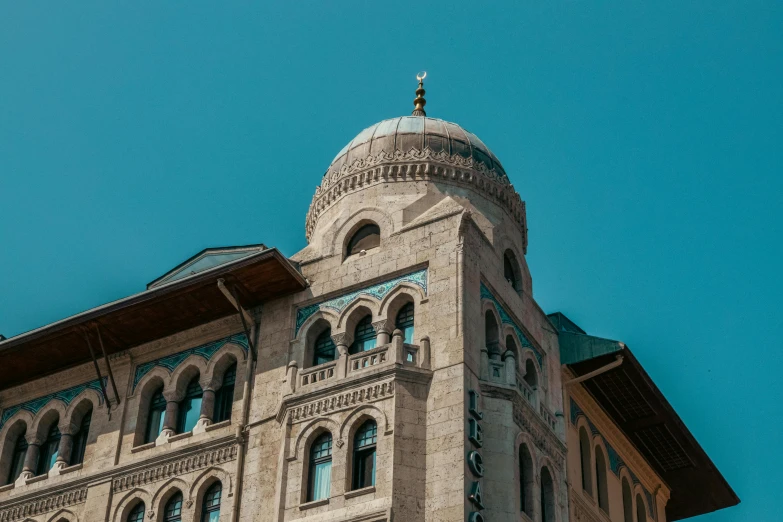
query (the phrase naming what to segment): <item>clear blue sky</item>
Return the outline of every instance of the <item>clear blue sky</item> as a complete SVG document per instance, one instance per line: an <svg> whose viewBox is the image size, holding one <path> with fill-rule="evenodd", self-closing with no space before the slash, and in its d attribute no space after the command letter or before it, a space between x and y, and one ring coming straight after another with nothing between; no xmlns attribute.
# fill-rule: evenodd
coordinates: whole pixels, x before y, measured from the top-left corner
<svg viewBox="0 0 783 522"><path fill-rule="evenodd" d="M500 158L528 208L529 253L535 296L546 311L561 310L590 333L626 341L744 502L738 507L700 518L699 522L780 521L780 485L783 481L780 312L783 204L783 3L726 1L437 3L377 2L177 2L2 2L0 14L0 332L11 336L142 289L146 283L204 247L265 242L290 255L305 245L304 218L316 185L336 152L361 129L381 119L410 113L417 70L428 69L428 115L455 121L479 135Z"/></svg>

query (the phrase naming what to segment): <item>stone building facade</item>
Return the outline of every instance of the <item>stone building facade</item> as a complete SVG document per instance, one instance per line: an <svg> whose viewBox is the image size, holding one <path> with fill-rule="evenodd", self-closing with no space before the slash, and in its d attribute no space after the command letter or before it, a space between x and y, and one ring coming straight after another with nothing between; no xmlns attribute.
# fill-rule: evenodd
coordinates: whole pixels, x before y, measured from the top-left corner
<svg viewBox="0 0 783 522"><path fill-rule="evenodd" d="M547 316L533 300L532 280L525 260L527 241L525 206L496 157L477 137L455 124L424 116L421 84L414 115L386 120L364 130L341 151L325 173L306 217L307 246L289 260L265 245L206 250L150 284L145 292L0 343L0 522L33 521L275 521L570 521L665 522L735 504L737 498L623 344L591 337L559 313ZM674 471L661 463L673 449L650 442L624 423L626 411L612 400L634 401L629 390L595 383L621 374L631 378L658 426L678 443L690 477L711 486L711 494L689 489Z"/></svg>

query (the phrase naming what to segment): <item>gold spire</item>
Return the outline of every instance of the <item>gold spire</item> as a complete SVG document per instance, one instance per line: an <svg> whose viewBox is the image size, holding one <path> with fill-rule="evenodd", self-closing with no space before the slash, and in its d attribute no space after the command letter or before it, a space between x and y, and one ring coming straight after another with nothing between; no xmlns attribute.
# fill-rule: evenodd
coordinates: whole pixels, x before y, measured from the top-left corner
<svg viewBox="0 0 783 522"><path fill-rule="evenodd" d="M423 81L427 74L425 71L419 73L416 77L419 82L418 87L416 91L416 97L413 103L414 103L415 108L411 115L418 116L426 116L426 111L425 113L424 106L426 105L426 101L424 98L425 91L423 87Z"/></svg>

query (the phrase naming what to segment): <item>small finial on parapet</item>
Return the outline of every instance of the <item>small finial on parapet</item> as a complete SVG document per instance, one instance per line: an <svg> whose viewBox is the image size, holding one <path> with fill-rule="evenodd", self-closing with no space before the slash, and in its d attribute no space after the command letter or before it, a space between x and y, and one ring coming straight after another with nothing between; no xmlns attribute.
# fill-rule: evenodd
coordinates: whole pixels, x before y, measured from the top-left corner
<svg viewBox="0 0 783 522"><path fill-rule="evenodd" d="M426 105L426 101L424 98L425 91L423 87L423 81L426 77L427 73L424 71L419 73L416 77L419 83L416 92L416 97L413 103L414 103L415 108L411 115L418 116L426 116L426 111L425 113L424 106Z"/></svg>

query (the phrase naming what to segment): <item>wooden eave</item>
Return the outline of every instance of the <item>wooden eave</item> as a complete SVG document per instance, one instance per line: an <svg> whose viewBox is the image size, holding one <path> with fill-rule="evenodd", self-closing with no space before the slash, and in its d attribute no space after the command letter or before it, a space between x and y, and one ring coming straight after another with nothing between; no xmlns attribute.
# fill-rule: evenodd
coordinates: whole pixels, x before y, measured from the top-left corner
<svg viewBox="0 0 783 522"><path fill-rule="evenodd" d="M240 302L247 308L305 289L307 285L305 279L295 266L274 247L258 253L96 308L0 342L0 391L87 362L91 359L85 339L85 330L91 332L93 343L96 343L95 328L99 327L106 350L109 355L237 313L217 285L217 279L223 278L227 285L236 289Z"/></svg>

